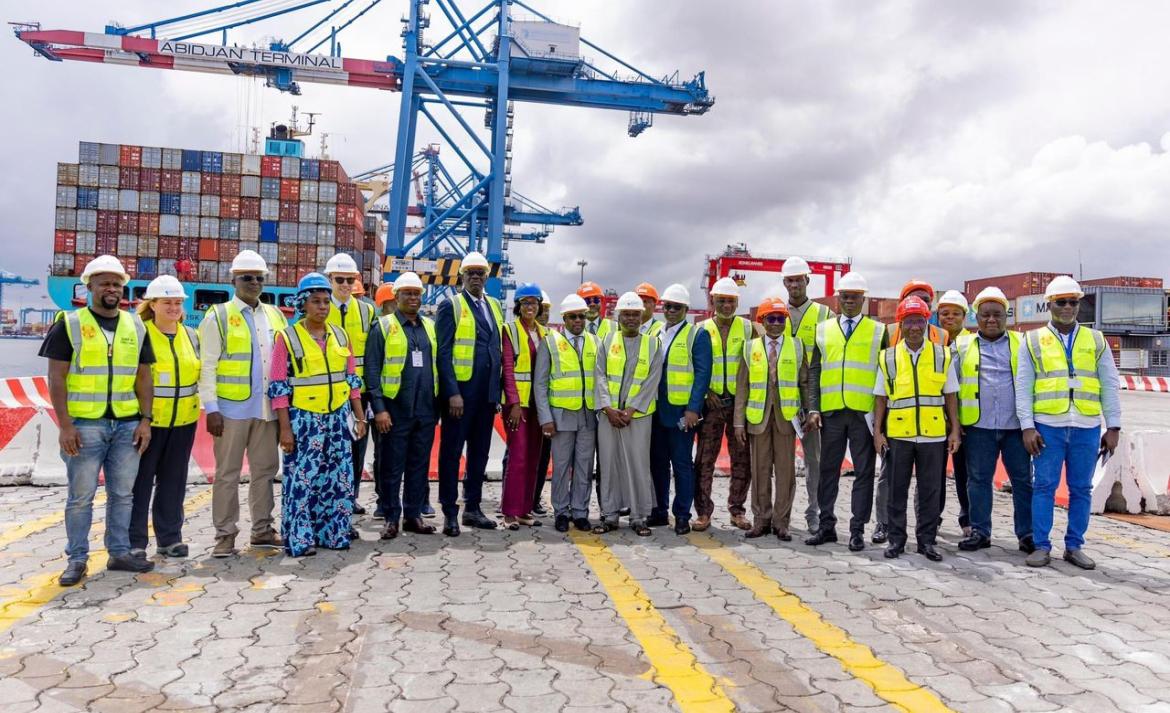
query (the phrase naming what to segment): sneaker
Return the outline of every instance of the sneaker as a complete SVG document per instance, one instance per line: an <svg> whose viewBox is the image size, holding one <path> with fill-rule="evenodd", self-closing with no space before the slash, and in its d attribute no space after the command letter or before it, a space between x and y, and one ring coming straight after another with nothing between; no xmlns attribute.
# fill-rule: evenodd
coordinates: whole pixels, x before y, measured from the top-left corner
<svg viewBox="0 0 1170 713"><path fill-rule="evenodd" d="M1033 536L1029 534L1019 539L1018 548L1021 551L1027 554L1033 553L1036 549Z"/></svg>
<svg viewBox="0 0 1170 713"><path fill-rule="evenodd" d="M1050 553L1048 549L1037 549L1025 559L1026 566L1035 567L1040 567L1047 566L1050 562Z"/></svg>
<svg viewBox="0 0 1170 713"><path fill-rule="evenodd" d="M436 513L434 509L431 504L428 502L424 504L421 512L423 517L429 519L436 517Z"/></svg>
<svg viewBox="0 0 1170 713"><path fill-rule="evenodd" d="M110 555L107 565L107 569L113 571L123 571L139 573L143 573L148 572L154 569L154 563L146 559L134 557L128 553L123 555Z"/></svg>
<svg viewBox="0 0 1170 713"><path fill-rule="evenodd" d="M283 547L283 542L279 535L271 531L263 535L253 535L250 540L250 546L260 548L279 549Z"/></svg>
<svg viewBox="0 0 1170 713"><path fill-rule="evenodd" d="M216 543L212 551L212 557L217 558L226 558L236 554L236 550L234 546L235 536L217 537Z"/></svg>
<svg viewBox="0 0 1170 713"><path fill-rule="evenodd" d="M1082 569L1089 570L1095 569L1095 562L1079 548L1075 549L1066 549L1063 555L1064 560Z"/></svg>

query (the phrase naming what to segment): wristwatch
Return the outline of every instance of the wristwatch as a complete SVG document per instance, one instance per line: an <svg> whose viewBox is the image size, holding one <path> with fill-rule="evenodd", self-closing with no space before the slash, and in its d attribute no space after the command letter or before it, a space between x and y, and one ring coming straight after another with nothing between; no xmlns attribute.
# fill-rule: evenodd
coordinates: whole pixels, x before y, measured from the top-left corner
<svg viewBox="0 0 1170 713"><path fill-rule="evenodd" d="M153 422L153 416L149 414L141 414L141 419Z"/></svg>

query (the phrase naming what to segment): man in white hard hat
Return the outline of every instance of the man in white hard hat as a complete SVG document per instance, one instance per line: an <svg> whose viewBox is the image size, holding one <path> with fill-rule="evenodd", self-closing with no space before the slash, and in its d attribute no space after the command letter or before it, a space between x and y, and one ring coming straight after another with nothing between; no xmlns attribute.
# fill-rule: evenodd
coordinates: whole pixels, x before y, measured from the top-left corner
<svg viewBox="0 0 1170 713"><path fill-rule="evenodd" d="M959 419L964 432L962 451L965 455L967 500L971 533L957 544L961 550L972 551L990 547L994 478L998 461L1002 460L1012 487L1014 529L1020 550L1028 554L1035 550L1032 528L1032 491L1030 458L1025 448L1015 406L1015 382L1023 334L1007 330L1008 299L997 287L987 287L974 300L978 332L972 335L960 336L956 342L956 358L959 381ZM957 489L959 462L956 458L955 467Z"/></svg>
<svg viewBox="0 0 1170 713"><path fill-rule="evenodd" d="M345 330L355 358L355 368L358 376L363 379L362 398L364 408L369 409L368 385L364 384L364 356L367 337L376 318L374 306L354 296L355 287L360 284L360 272L353 257L345 252L336 254L328 260L323 273L330 281L332 292L330 312L326 321ZM364 467L367 444L367 433L352 442L353 482L353 515L364 515L367 511L359 502L359 493ZM351 528L350 540L360 539L358 533Z"/></svg>
<svg viewBox="0 0 1170 713"><path fill-rule="evenodd" d="M617 529L621 509L628 508L631 528L640 536L650 535L652 530L645 524L654 504L654 490L650 467L650 445L652 422L662 369L661 342L656 336L641 333L643 306L641 296L635 292L627 292L620 297L617 304L619 331L610 333L602 343L595 366L595 407L599 410L598 435L601 476L601 506L603 521L593 531L599 534Z"/></svg>
<svg viewBox="0 0 1170 713"><path fill-rule="evenodd" d="M873 432L874 387L879 377L879 353L888 346L886 330L883 324L862 314L868 289L864 276L850 271L838 281L838 301L841 313L837 318L823 322L817 327L813 358L810 367L810 381L819 382L819 390L814 390L813 411L820 413L822 433L821 469L818 493L820 520L818 531L804 541L808 546L837 541L835 505L838 496L841 468L846 450L850 452L855 476L852 485L849 549L854 552L864 549L864 529L873 512L875 459Z"/></svg>
<svg viewBox="0 0 1170 713"><path fill-rule="evenodd" d="M405 271L393 283L398 307L394 314L381 317L371 331L366 344L365 360L370 402L374 417L375 438L382 455L378 461L378 507L386 518L380 539L393 540L402 531L425 535L435 533L435 528L423 519L430 459L438 415L437 335L433 322L419 313L424 288L417 274Z"/></svg>
<svg viewBox="0 0 1170 713"><path fill-rule="evenodd" d="M590 484L593 468L598 420L595 411L595 369L602 340L585 330L589 306L578 294L570 294L561 301L560 311L565 333L550 330L538 346L533 375L536 411L545 439L549 441L553 458L552 501L556 530L567 533L570 523L582 532L593 529L589 518Z"/></svg>
<svg viewBox="0 0 1170 713"><path fill-rule="evenodd" d="M1025 560L1030 567L1046 566L1050 560L1054 497L1064 471L1069 500L1064 559L1082 569L1094 569L1095 563L1082 549L1089 521L1092 479L1099 452L1113 453L1118 444L1121 424L1120 380L1110 347L1100 331L1079 325L1077 318L1083 291L1072 277L1060 276L1052 280L1044 292L1050 309L1050 324L1025 334L1026 353L1020 355L1016 380L1016 409L1023 431L1023 443L1033 459L1033 492L1032 521L1035 550ZM1102 420L1106 429L1102 435Z"/></svg>
<svg viewBox="0 0 1170 713"><path fill-rule="evenodd" d="M436 317L441 423L439 463L439 496L445 520L443 533L452 537L460 535L458 489L460 461L466 444L466 468L463 483L463 525L483 529L496 529L497 523L483 513L481 507L482 489L496 413L502 391L501 380L503 312L497 299L484 294L490 264L479 252L471 252L462 259L460 267L463 290L439 305Z"/></svg>
<svg viewBox="0 0 1170 713"><path fill-rule="evenodd" d="M259 300L269 271L263 258L253 250L242 250L231 263L231 276L235 294L230 301L209 307L199 327L202 363L198 394L206 412L206 429L214 438L216 473L213 489L212 514L216 540L211 556L223 559L235 553L235 541L238 533L240 472L246 455L250 468L249 505L252 519L250 541L252 547L280 549L284 544L274 528L274 480L279 467L279 426L267 395L274 334L287 327L287 320L278 308Z"/></svg>
<svg viewBox="0 0 1170 713"><path fill-rule="evenodd" d="M958 290L947 290L939 299L935 312L941 329L947 334L947 343L952 355L952 362L957 370L958 364L956 344L958 339L971 336L971 332L965 328L969 307L966 297ZM971 533L968 493L968 474L965 450L961 447L951 458L955 490L960 507L958 521L965 537L969 537ZM944 459L944 471L940 489L939 527L942 525L942 514L945 510L946 496L946 464Z"/></svg>
<svg viewBox="0 0 1170 713"><path fill-rule="evenodd" d="M100 472L104 472L107 496L105 538L109 569L143 573L153 569L153 563L132 553L129 532L134 487L140 460L151 439L153 384L151 365L156 359L144 325L136 315L120 309L125 284L131 279L117 258L104 254L88 262L80 278L89 292L89 306L61 315L46 334L38 355L48 359L48 384L51 402L59 425L59 444L66 468L69 490L64 513L67 565L58 580L61 586L74 586L86 576L93 505Z"/></svg>
<svg viewBox="0 0 1170 713"><path fill-rule="evenodd" d="M836 316L828 306L813 301L808 297L811 269L806 260L798 256L793 256L784 261L781 271L782 280L788 295L789 318L786 323L786 334L801 341L806 365L811 364L817 325ZM818 487L819 489L821 439L819 414L810 412L807 416L807 425L801 438L801 445L805 467L806 492L808 500L804 515L809 534L815 533L819 528ZM811 386L814 390L818 385L812 382Z"/></svg>
<svg viewBox="0 0 1170 713"><path fill-rule="evenodd" d="M646 524L651 527L669 525L668 506L675 517L675 534L684 535L689 532L695 485L693 450L711 374L711 340L708 332L686 322L690 301L689 290L677 283L667 287L662 294L661 302L665 320L660 336L663 377L659 380L658 395L651 439L651 468L655 492L655 506ZM672 472L675 491L673 505L669 501Z"/></svg>
<svg viewBox="0 0 1170 713"><path fill-rule="evenodd" d="M740 529L749 530L751 525L746 516L745 506L751 481L751 466L748 446L735 437L733 420L738 370L744 348L756 334L751 321L737 315L740 288L733 279L726 277L718 280L711 287L709 295L713 317L699 323L698 328L704 329L710 337L712 354L711 379L705 401L705 408L698 436L698 449L696 457L695 531L708 529L715 508L711 496L715 464L725 438L731 462L728 505L731 523Z"/></svg>

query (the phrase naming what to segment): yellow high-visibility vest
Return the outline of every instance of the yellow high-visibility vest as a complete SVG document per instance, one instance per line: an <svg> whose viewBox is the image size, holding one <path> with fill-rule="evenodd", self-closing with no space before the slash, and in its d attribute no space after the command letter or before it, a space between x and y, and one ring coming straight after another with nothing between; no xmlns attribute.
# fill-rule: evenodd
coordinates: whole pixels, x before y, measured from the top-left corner
<svg viewBox="0 0 1170 713"><path fill-rule="evenodd" d="M111 343L89 308L83 308L67 313L63 318L73 354L66 380L67 411L74 419L100 419L105 417L108 409L116 419L131 417L139 413L139 406L135 391L135 383L141 352L146 336L146 329L139 316L119 310L118 323Z"/></svg>
<svg viewBox="0 0 1170 713"><path fill-rule="evenodd" d="M827 412L845 409L868 412L873 409L874 402L873 389L879 372L878 361L884 329L883 325L867 317L861 317L847 341L838 319L827 320L817 326L816 344L821 356L820 386L821 392L821 412Z"/></svg>
<svg viewBox="0 0 1170 713"><path fill-rule="evenodd" d="M748 366L749 390L745 412L746 421L754 426L764 421L767 398L768 372L768 356L764 338L757 338L752 341L748 350ZM790 335L782 341L777 360L777 390L775 396L778 400L783 417L788 420L796 416L800 408L800 396L798 382L800 363L796 353L794 338Z"/></svg>
<svg viewBox="0 0 1170 713"><path fill-rule="evenodd" d="M145 323L156 361L152 366L153 384L153 426L166 428L183 426L198 422L200 411L198 388L201 366L198 333L192 328L181 324L173 339L168 338L152 320Z"/></svg>
<svg viewBox="0 0 1170 713"><path fill-rule="evenodd" d="M682 406L688 404L694 381L694 366L691 358L693 346L698 330L688 323L684 323L669 346L663 377L666 383L668 404Z"/></svg>
<svg viewBox="0 0 1170 713"><path fill-rule="evenodd" d="M451 299L455 329L452 359L456 379L460 382L465 382L471 379L474 367L474 355L476 335L476 322L472 311L474 307L462 292ZM487 300L501 340L504 328L504 317L499 302L494 298L484 295L483 299Z"/></svg>
<svg viewBox="0 0 1170 713"><path fill-rule="evenodd" d="M664 328L664 322L652 319L647 323L643 323L640 327L640 332L648 336L660 336Z"/></svg>
<svg viewBox="0 0 1170 713"><path fill-rule="evenodd" d="M346 332L336 325L326 325L326 342L324 351L299 321L294 325L281 331L278 336L284 341L291 359L292 369L288 379L293 391L291 401L292 406L302 410L318 413L331 413L348 403L351 389L347 381L348 360L351 355Z"/></svg>
<svg viewBox="0 0 1170 713"><path fill-rule="evenodd" d="M714 318L705 320L698 325L706 330L711 338L713 359L710 390L717 394L725 393L735 395L737 386L736 380L741 355L745 353L746 346L756 334L750 321L742 317L735 316L729 328L726 345Z"/></svg>
<svg viewBox="0 0 1170 713"><path fill-rule="evenodd" d="M947 347L924 341L923 348L915 364L904 341L883 351L879 360L886 385L888 404L887 435L891 438L940 437L946 435L945 400L943 391L951 364L951 354Z"/></svg>
<svg viewBox="0 0 1170 713"><path fill-rule="evenodd" d="M1102 413L1100 380L1097 369L1098 361L1108 347L1102 332L1081 326L1076 329L1070 360L1060 337L1050 326L1028 331L1025 338L1035 371L1033 391L1034 414L1060 415L1074 408L1084 416L1097 416Z"/></svg>
<svg viewBox="0 0 1170 713"><path fill-rule="evenodd" d="M606 352L606 368L607 384L612 406L621 410L640 393L648 377L651 364L651 345L655 338L648 335L639 335L639 349L637 361L625 404L619 401L626 360L626 354L623 335L619 332L613 332L604 344ZM646 412L635 412L634 418L641 418L654 413L656 409L656 400L652 400Z"/></svg>
<svg viewBox="0 0 1170 713"><path fill-rule="evenodd" d="M507 324L505 328L513 348L514 363L513 367L514 377L521 406L526 407L531 406L531 400L533 361L529 348L529 336L518 319ZM538 323L535 323L539 340L545 337L547 330Z"/></svg>
<svg viewBox="0 0 1170 713"><path fill-rule="evenodd" d="M979 388L981 355L976 334L959 335L956 344L956 352L954 356L958 361L959 371L959 412L961 426L972 426L980 420ZM1009 343L1011 372L1014 379L1018 369L1018 355L1023 336L1018 332L1010 331L1006 333Z"/></svg>
<svg viewBox="0 0 1170 713"><path fill-rule="evenodd" d="M364 381L364 361L365 347L369 332L375 320L374 306L354 297L348 302L345 318L343 323L339 307L331 301L329 314L326 322L343 328L348 336L355 360L355 370L358 376Z"/></svg>
<svg viewBox="0 0 1170 713"><path fill-rule="evenodd" d="M216 393L218 399L241 402L249 400L261 385L252 383L252 365L258 354L252 339L252 332L240 308L233 300L215 305L208 309L205 319L215 318L221 340L221 350L216 369ZM272 332L279 332L288 326L287 320L278 308L261 302L256 309L264 311Z"/></svg>
<svg viewBox="0 0 1170 713"><path fill-rule="evenodd" d="M376 323L384 338L384 353L381 377L381 387L383 395L389 399L395 398L400 390L403 372L408 354L408 340L397 312L380 318ZM431 366L434 395L438 396L437 351L437 339L433 320L419 314L418 318L423 326L431 346Z"/></svg>
<svg viewBox="0 0 1170 713"><path fill-rule="evenodd" d="M544 340L550 353L549 402L552 407L575 411L584 407L590 410L595 408L594 388L595 384L594 376L597 354L602 341L594 335L584 331L580 336L584 339L580 359L568 336L550 329Z"/></svg>
<svg viewBox="0 0 1170 713"><path fill-rule="evenodd" d="M616 322L611 319L599 317L597 327L597 331L595 335L599 340L603 340L612 332L618 331ZM588 333L588 321L584 332Z"/></svg>
<svg viewBox="0 0 1170 713"><path fill-rule="evenodd" d="M827 306L816 302L811 302L803 314L799 324L795 324L792 319L786 320L786 334L800 339L804 348L804 357L806 365L811 363L813 348L815 343L817 326L822 322L832 318L834 314Z"/></svg>

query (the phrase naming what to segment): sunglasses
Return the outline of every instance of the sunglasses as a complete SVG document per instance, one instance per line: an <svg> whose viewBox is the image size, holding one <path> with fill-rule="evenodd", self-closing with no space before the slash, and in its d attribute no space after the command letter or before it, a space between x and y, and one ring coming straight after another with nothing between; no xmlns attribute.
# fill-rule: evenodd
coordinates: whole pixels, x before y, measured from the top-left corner
<svg viewBox="0 0 1170 713"><path fill-rule="evenodd" d="M687 306L682 304L676 303L664 303L662 308L664 312L669 311L682 311L687 309Z"/></svg>
<svg viewBox="0 0 1170 713"><path fill-rule="evenodd" d="M777 315L769 314L764 317L764 322L770 324L782 324L786 322L786 317L782 315Z"/></svg>
<svg viewBox="0 0 1170 713"><path fill-rule="evenodd" d="M241 274L236 276L236 279L246 283L250 283L254 282L263 284L265 280L264 276L260 275Z"/></svg>
<svg viewBox="0 0 1170 713"><path fill-rule="evenodd" d="M353 277L334 276L333 281L337 284L349 284L351 285L355 283L357 278Z"/></svg>
<svg viewBox="0 0 1170 713"><path fill-rule="evenodd" d="M469 276L482 277L486 276L486 271L479 269L468 269L464 271L465 275Z"/></svg>
<svg viewBox="0 0 1170 713"><path fill-rule="evenodd" d="M601 297L590 297L585 299L586 304L599 304L603 301Z"/></svg>
<svg viewBox="0 0 1170 713"><path fill-rule="evenodd" d="M586 320L586 315L578 313L574 313L572 314L566 314L562 316L564 320L568 321L571 320L575 321L578 320Z"/></svg>
<svg viewBox="0 0 1170 713"><path fill-rule="evenodd" d="M1059 307L1065 307L1076 306L1079 302L1079 298L1062 298L1052 300L1052 304Z"/></svg>

